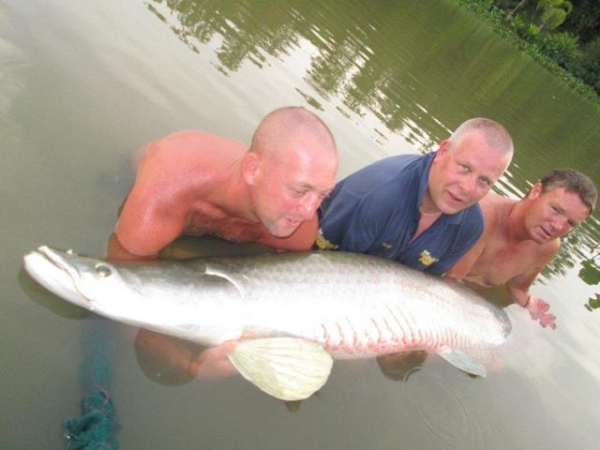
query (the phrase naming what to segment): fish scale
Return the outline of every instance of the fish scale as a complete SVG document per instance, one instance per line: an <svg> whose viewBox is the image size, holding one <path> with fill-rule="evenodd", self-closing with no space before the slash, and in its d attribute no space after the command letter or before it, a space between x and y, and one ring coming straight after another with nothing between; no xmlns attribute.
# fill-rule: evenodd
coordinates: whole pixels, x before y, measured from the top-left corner
<svg viewBox="0 0 600 450"><path fill-rule="evenodd" d="M378 354L382 351L391 352L410 348L431 350L449 344L461 348L484 348L497 345L507 338L501 329L506 325L501 322L490 330L488 326L477 327L477 323L497 322L501 314L472 291L461 286L454 286L419 272L413 271L392 262L357 254L343 254L344 262L337 264L339 253L325 253L320 254L298 255L281 255L258 258L214 258L214 264L221 268L210 270L214 274L225 273L249 295L244 299L255 303L252 307L254 313L248 319L247 329L254 332L276 331L284 327L292 334L318 341L339 357ZM294 321L285 327L280 324L284 315L293 315ZM279 313L267 313L278 303L283 306ZM470 307L464 309L465 299ZM455 314L462 307L462 314Z"/></svg>

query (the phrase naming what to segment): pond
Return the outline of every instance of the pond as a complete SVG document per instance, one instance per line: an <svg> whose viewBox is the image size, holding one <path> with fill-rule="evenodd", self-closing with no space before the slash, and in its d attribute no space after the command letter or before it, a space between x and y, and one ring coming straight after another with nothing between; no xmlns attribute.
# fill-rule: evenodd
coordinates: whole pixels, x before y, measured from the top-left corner
<svg viewBox="0 0 600 450"><path fill-rule="evenodd" d="M516 199L551 168L571 167L584 171L600 185L600 110L497 36L486 25L448 0L426 0L421 2L276 0L205 1L143 0L84 2L73 0L1 0L0 5L0 136L2 159L1 311L2 381L0 440L3 449L63 448L62 422L78 413L83 392L79 371L89 352L90 338L94 345L105 344L113 377L112 392L120 423L118 438L123 449L201 448L312 449L410 449L594 448L600 423L600 360L595 349L600 331L599 218L596 214L565 239L562 251L534 285L531 291L550 303L557 318L557 330L543 329L514 304L505 308L514 323L513 335L497 357L502 365L485 379L473 379L434 355L397 381L385 376L375 360L336 363L330 380L320 394L292 407L270 397L239 377L168 386L146 375L133 345L137 330L95 318L53 296L34 283L22 270L22 256L42 243L102 257L119 208L133 181L128 157L143 144L179 129L199 129L248 142L256 125L267 112L284 105L302 105L316 112L332 129L341 151L340 178L369 163L393 154L431 151L463 120L481 115L504 124L513 136L517 154L496 190ZM490 299L507 299L502 289L489 292Z"/></svg>

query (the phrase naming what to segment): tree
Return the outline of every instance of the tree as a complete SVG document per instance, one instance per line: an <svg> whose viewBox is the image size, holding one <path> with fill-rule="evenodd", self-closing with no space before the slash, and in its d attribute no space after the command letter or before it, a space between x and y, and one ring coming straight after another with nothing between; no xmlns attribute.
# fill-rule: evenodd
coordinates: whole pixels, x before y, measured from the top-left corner
<svg viewBox="0 0 600 450"><path fill-rule="evenodd" d="M511 16L512 17L518 9L522 7L526 1L527 0L522 0L509 12L509 16Z"/></svg>
<svg viewBox="0 0 600 450"><path fill-rule="evenodd" d="M574 5L574 9L560 29L569 31L578 35L581 43L585 44L600 36L600 1L596 0L572 0Z"/></svg>
<svg viewBox="0 0 600 450"><path fill-rule="evenodd" d="M570 1L562 0L539 0L536 7L536 11L540 12L540 30L545 28L551 30L555 29L561 25L566 19L573 9L573 5Z"/></svg>

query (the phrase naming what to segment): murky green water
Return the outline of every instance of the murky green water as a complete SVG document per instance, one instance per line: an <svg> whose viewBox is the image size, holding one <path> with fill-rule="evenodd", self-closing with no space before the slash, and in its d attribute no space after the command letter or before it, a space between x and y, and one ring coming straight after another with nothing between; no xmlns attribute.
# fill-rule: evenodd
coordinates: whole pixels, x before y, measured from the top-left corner
<svg viewBox="0 0 600 450"><path fill-rule="evenodd" d="M486 26L454 7L451 1L316 1L300 0L196 1L108 0L90 3L73 0L0 0L0 151L3 163L0 181L2 201L0 339L2 343L0 443L3 449L62 448L62 420L77 414L82 393L77 373L82 360L81 339L91 324L80 312L37 287L21 270L21 255L43 243L101 256L120 205L132 181L127 162L130 153L144 143L178 129L200 129L248 141L259 119L275 107L293 104L314 108L331 128L342 151L341 177L385 155L427 151L467 117L488 116L506 125L516 141L516 159L498 189L516 198L549 169L570 166L584 171L600 184L600 111L491 33ZM516 306L507 307L516 329L501 359L504 368L483 380L473 380L433 355L404 382L387 379L375 362L337 363L325 389L293 412L239 378L209 382L196 380L179 387L165 387L148 378L137 363L133 341L135 330L114 325L114 398L122 426L118 434L123 449L186 448L219 449L369 449L408 448L421 449L594 448L600 420L600 365L596 349L600 326L598 264L600 227L597 214L565 242L565 249L532 290L550 303L558 318L558 330L548 332L534 323Z"/></svg>

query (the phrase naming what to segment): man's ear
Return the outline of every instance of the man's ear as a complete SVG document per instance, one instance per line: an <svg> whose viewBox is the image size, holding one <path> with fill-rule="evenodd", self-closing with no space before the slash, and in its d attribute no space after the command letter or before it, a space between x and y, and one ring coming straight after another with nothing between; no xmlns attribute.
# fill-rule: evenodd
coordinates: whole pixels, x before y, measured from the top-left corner
<svg viewBox="0 0 600 450"><path fill-rule="evenodd" d="M530 190L527 195L527 198L533 200L538 199L542 192L542 185L540 181L539 181L534 184Z"/></svg>
<svg viewBox="0 0 600 450"><path fill-rule="evenodd" d="M450 151L450 141L446 139L446 140L441 141L438 147L437 153L435 159L434 157L434 162L436 158L437 160L438 155L443 156Z"/></svg>
<svg viewBox="0 0 600 450"><path fill-rule="evenodd" d="M260 159L259 155L254 152L247 152L244 157L242 161L242 170L244 179L248 185L253 185L258 174L260 169Z"/></svg>

